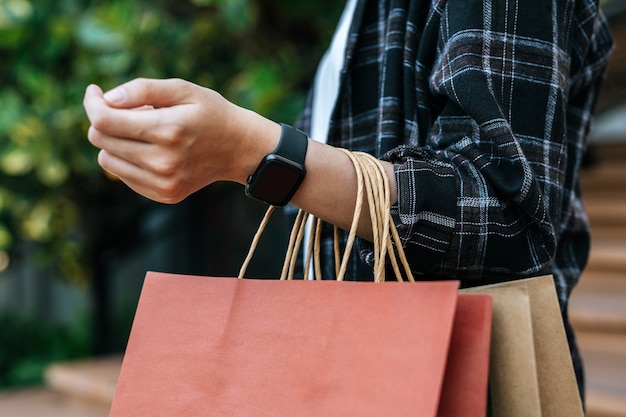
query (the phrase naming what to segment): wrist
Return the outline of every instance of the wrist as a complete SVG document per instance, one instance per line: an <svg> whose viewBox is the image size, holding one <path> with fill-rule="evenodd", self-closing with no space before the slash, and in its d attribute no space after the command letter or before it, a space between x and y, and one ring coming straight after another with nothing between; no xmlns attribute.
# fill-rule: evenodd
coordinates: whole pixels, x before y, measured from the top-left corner
<svg viewBox="0 0 626 417"><path fill-rule="evenodd" d="M231 165L232 171L228 179L232 180L238 183L245 185L249 176L253 173L258 166L261 160L275 149L279 141L281 134L281 126L277 123L262 116L250 110L239 107L234 105L234 116L230 117L231 124L231 128L227 130L232 133L223 139L229 141L237 138L237 143Z"/></svg>

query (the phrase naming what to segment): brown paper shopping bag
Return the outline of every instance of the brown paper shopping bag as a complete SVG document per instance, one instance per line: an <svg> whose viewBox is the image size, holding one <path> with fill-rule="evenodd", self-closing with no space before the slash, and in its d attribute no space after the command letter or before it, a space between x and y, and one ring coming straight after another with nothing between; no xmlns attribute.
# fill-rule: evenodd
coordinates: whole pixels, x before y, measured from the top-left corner
<svg viewBox="0 0 626 417"><path fill-rule="evenodd" d="M401 265L411 281L412 277L388 213L388 196L378 196L369 205L382 200L385 210L371 210L384 218L373 217L376 283L353 282L233 279L175 275L151 272L147 274L136 313L111 410L110 417L157 416L299 416L367 417L372 416L468 417L485 416L491 327L491 297L482 295L458 295L458 282L383 283L386 258L390 257L397 279L402 279L390 237L395 238ZM285 275L290 277L307 218L298 216L285 262ZM360 187L371 187L375 179L361 180L360 162L355 161ZM353 242L359 209L358 204L350 236ZM342 275L345 257L338 262L338 280ZM351 241L343 253L350 253Z"/></svg>
<svg viewBox="0 0 626 417"><path fill-rule="evenodd" d="M580 417L584 415L558 301L552 276L545 276L474 288L464 289L461 293L488 294L493 297L493 310L492 349L490 367L490 388L492 413L494 417Z"/></svg>

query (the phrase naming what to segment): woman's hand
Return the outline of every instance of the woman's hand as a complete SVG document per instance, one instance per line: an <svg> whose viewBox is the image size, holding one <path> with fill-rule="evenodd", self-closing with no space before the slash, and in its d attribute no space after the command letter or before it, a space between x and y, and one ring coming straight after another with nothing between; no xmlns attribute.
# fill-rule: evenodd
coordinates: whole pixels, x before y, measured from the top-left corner
<svg viewBox="0 0 626 417"><path fill-rule="evenodd" d="M98 86L91 85L87 88L84 99L84 105L91 124L88 134L91 143L101 149L98 160L103 169L117 176L135 191L153 200L165 203L176 203L210 183L221 180L235 181L243 184L264 156L276 147L280 133L279 125L252 112L234 105L212 90L179 79L161 80L135 79L104 94Z"/></svg>

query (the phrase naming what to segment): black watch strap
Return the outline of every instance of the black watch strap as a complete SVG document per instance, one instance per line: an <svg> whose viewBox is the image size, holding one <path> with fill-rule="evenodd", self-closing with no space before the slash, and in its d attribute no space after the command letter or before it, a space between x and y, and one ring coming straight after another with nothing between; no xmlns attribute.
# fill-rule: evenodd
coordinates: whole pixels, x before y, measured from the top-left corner
<svg viewBox="0 0 626 417"><path fill-rule="evenodd" d="M271 153L281 156L302 166L304 166L304 162L308 145L308 138L305 133L289 125L281 123L282 130L280 139L276 149Z"/></svg>

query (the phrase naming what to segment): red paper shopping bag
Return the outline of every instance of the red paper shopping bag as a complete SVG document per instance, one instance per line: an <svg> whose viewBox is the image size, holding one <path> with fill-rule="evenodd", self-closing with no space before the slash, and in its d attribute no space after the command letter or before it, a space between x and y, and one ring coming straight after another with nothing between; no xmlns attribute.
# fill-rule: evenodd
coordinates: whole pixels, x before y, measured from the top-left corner
<svg viewBox="0 0 626 417"><path fill-rule="evenodd" d="M458 299L443 385L437 417L482 417L487 415L487 405L491 339L492 321L492 302L491 297L482 297L478 299L474 296L460 295Z"/></svg>
<svg viewBox="0 0 626 417"><path fill-rule="evenodd" d="M378 284L353 282L240 280L148 273L137 310L111 411L110 417L151 416L299 416L436 416L438 408L458 298L456 282L397 283ZM488 297L469 296L489 302Z"/></svg>

